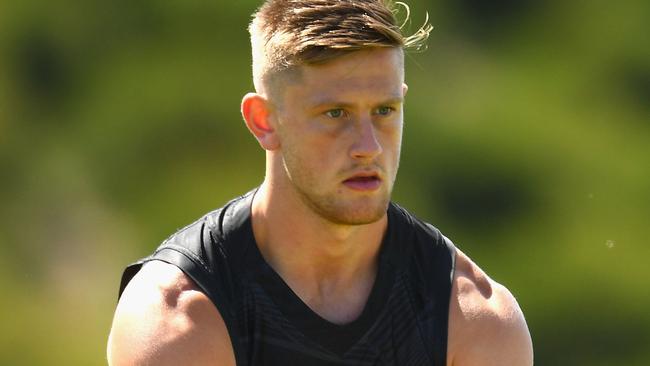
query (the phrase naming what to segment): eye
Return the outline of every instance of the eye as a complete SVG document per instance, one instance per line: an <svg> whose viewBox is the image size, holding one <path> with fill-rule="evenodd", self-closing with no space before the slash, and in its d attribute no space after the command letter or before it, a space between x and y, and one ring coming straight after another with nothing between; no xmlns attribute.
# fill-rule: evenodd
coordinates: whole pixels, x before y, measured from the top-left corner
<svg viewBox="0 0 650 366"><path fill-rule="evenodd" d="M344 116L344 110L340 108L336 109L334 109L330 110L325 113L328 117L333 118L340 118Z"/></svg>
<svg viewBox="0 0 650 366"><path fill-rule="evenodd" d="M379 115L385 116L391 114L395 109L391 107L387 106L378 107L375 113Z"/></svg>

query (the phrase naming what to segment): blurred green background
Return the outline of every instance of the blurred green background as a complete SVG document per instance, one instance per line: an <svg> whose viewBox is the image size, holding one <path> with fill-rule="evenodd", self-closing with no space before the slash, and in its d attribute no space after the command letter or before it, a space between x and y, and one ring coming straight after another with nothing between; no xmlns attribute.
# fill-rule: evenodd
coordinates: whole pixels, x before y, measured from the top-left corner
<svg viewBox="0 0 650 366"><path fill-rule="evenodd" d="M537 365L650 365L650 228L650 5L648 1L439 0L411 2L412 30L418 29L427 10L434 28L427 52L407 56L408 94L402 162L394 199L441 229L493 277L511 289L524 309L534 341ZM126 264L151 252L168 234L262 182L263 153L243 125L239 112L240 97L252 88L246 24L259 1L152 1L12 0L0 2L0 323L0 365L105 365L105 345L115 305L120 273Z"/></svg>

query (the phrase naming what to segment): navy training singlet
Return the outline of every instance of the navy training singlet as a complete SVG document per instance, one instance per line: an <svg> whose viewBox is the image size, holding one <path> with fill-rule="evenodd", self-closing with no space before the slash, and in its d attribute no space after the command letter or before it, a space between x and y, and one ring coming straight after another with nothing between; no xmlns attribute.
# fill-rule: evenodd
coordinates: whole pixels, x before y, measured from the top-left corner
<svg viewBox="0 0 650 366"><path fill-rule="evenodd" d="M177 266L196 283L215 305L223 318L230 336L237 366L287 365L323 366L321 365L446 366L448 314L455 259L455 249L452 243L432 226L419 220L392 202L388 209L388 225L379 254L378 273L365 307L357 319L343 326L330 323L312 311L264 260L254 239L251 220L251 205L254 192L249 192L177 232L162 243L153 254L127 267L122 277L119 295L145 262L159 260Z"/></svg>

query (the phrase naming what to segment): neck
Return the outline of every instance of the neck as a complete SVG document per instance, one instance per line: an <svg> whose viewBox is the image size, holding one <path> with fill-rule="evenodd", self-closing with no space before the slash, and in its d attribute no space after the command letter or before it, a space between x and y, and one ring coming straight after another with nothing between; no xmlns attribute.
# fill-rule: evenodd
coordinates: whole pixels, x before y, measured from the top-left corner
<svg viewBox="0 0 650 366"><path fill-rule="evenodd" d="M262 185L255 196L252 209L253 229L257 243L266 260L281 274L297 270L301 277L311 276L313 280L352 277L369 268L374 268L376 259L387 224L386 216L373 223L362 225L345 225L331 222L319 215L294 195L286 194L285 190L267 180Z"/></svg>
<svg viewBox="0 0 650 366"><path fill-rule="evenodd" d="M365 225L342 225L327 221L302 203L299 197L285 193L283 189L265 180L253 199L252 216L254 235L260 251L267 262L305 303L322 317L336 323L343 324L355 319L361 312L370 293L377 273L377 258L387 223L386 215L376 222Z"/></svg>

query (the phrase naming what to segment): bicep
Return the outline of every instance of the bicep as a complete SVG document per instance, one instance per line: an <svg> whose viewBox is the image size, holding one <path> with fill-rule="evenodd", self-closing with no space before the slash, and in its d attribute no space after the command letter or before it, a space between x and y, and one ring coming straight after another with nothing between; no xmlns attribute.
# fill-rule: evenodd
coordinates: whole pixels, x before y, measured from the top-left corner
<svg viewBox="0 0 650 366"><path fill-rule="evenodd" d="M107 352L109 365L199 365L206 364L230 366L235 364L231 343L223 318L206 295L197 290L193 283L178 270L163 264L157 264L144 267L127 286L117 307L109 339Z"/></svg>

